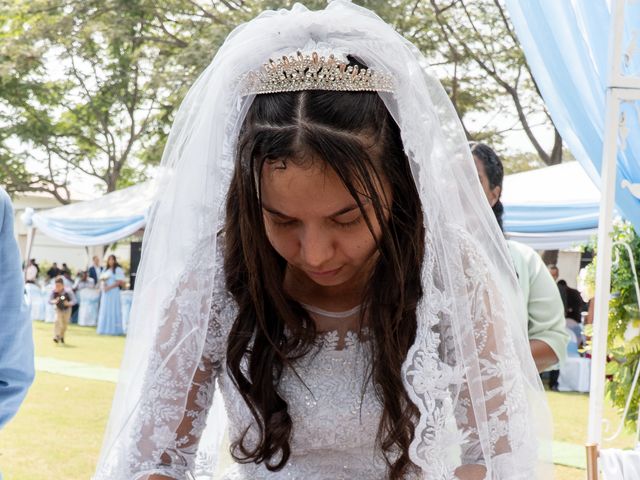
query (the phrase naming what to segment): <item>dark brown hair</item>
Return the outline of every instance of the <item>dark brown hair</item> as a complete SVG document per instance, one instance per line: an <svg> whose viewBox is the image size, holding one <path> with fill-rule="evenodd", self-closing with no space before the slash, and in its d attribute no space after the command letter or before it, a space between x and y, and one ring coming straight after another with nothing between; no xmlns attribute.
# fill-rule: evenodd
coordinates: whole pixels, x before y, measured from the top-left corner
<svg viewBox="0 0 640 480"><path fill-rule="evenodd" d="M115 255L112 254L108 256L106 264L106 268L107 270L110 269L115 273L116 269L120 266ZM109 267L109 259L110 259L113 258L114 262L114 263L113 267Z"/></svg>
<svg viewBox="0 0 640 480"><path fill-rule="evenodd" d="M482 164L491 189L493 189L498 186L502 188L504 173L503 165L501 159L492 148L485 144L475 142L470 144L471 152ZM504 230L503 225L503 221L504 207L499 197L496 203L491 207L501 230Z"/></svg>
<svg viewBox="0 0 640 480"><path fill-rule="evenodd" d="M379 255L363 299L363 307L372 336L370 375L363 383L372 380L383 409L376 440L389 466L389 478L400 479L412 466L408 454L418 411L405 392L401 376L401 367L416 334L416 306L422 295L420 276L424 249L423 219L420 201L403 148L398 128L377 93L304 91L300 92L258 95L249 109L239 138L235 168L227 199L225 234L225 270L227 287L239 305L238 314L230 333L227 351L227 367L233 380L252 413L259 430L259 445L247 445L246 434L232 444L232 454L238 462L264 462L270 471L281 470L289 459L292 422L286 401L275 388L285 367L294 369L293 361L310 350L315 334L314 324L300 304L286 294L283 285L286 262L270 245L265 230L260 200L260 174L265 163L279 159L288 162L324 161L326 167L334 170L360 207L373 234L371 220L366 217L358 192L370 197L381 231L377 243ZM382 177L389 183L393 198L390 214L385 222L384 203L375 191Z"/></svg>

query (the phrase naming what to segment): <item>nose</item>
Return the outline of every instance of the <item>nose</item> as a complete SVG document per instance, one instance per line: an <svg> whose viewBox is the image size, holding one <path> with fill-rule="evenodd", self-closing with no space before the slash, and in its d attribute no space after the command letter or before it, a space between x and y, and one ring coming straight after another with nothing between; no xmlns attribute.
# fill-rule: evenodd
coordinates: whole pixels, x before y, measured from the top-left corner
<svg viewBox="0 0 640 480"><path fill-rule="evenodd" d="M327 266L329 262L334 255L335 249L333 239L329 232L321 228L308 227L304 229L300 238L300 251L302 259L305 265L315 270L322 270L322 267Z"/></svg>

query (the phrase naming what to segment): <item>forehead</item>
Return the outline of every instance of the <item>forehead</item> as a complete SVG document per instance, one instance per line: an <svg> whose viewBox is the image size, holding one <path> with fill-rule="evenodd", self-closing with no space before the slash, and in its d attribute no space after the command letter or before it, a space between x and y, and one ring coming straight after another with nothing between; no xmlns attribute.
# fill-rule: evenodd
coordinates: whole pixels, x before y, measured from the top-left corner
<svg viewBox="0 0 640 480"><path fill-rule="evenodd" d="M486 177L486 171L484 165L484 163L474 154L472 157L479 175L482 177Z"/></svg>
<svg viewBox="0 0 640 480"><path fill-rule="evenodd" d="M286 162L284 168L275 164L269 165L265 164L262 174L261 183L263 204L268 207L291 216L316 215L327 215L355 202L353 198L335 171L323 162L314 162L301 165L291 162Z"/></svg>

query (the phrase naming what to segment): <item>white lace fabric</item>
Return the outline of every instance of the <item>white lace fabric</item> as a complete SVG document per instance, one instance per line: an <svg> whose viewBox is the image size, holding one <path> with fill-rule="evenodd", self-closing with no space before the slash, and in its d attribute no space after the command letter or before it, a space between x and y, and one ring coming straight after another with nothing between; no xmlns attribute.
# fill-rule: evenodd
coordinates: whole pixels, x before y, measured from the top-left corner
<svg viewBox="0 0 640 480"><path fill-rule="evenodd" d="M222 480L275 479L342 479L365 478L373 480L386 478L387 467L375 444L382 407L375 395L371 382L367 381L370 356L370 341L368 328L363 328L361 332L349 331L342 338L336 330L318 334L316 345L308 355L294 362L295 371L286 368L278 386L279 392L287 402L293 425L291 444L291 458L280 472L269 472L264 465L248 464L236 464L223 474ZM138 443L155 443L153 448L164 449L160 464L145 466L142 478L151 472L164 474L173 478L185 478L187 472L194 474L199 470L213 472L215 464L203 462L196 467L197 448L213 398L214 386L218 384L223 396L229 427L229 440L238 440L246 429L252 429L254 419L224 367L227 336L237 314L232 301L218 289L211 304L216 305L228 304L228 308L216 309L212 312L201 362L194 376L185 408L169 412L153 411L158 399L149 402L150 414L145 421L157 423L156 428L161 431L166 415L181 415L182 419L173 443L167 449L165 439L137 439ZM224 277L221 271L216 277Z"/></svg>
<svg viewBox="0 0 640 480"><path fill-rule="evenodd" d="M341 0L335 0L322 11L312 12L297 4L291 11L266 12L233 32L189 92L176 117L163 158L162 186L147 225L122 369L95 479L124 480L144 478L153 472L168 471L176 479L186 478L190 470L199 478L211 478L227 416L231 440L238 437L252 417L224 371L227 333L235 317L235 306L224 285L217 226L224 225L224 208L240 127L253 98L241 95L243 77L270 59L316 45L324 51L350 52L371 68L393 76L396 92L379 94L399 127L425 214L426 255L422 277L424 296L417 310L417 333L402 369L404 386L419 412L410 453L417 479L452 480L461 464L485 464L487 480L553 479L550 451L550 421L543 390L529 350L519 292L506 245L485 198L461 126L441 85L427 73L427 62L416 49L371 12ZM372 385L365 384L366 342L348 337L342 352L323 344L315 354L301 359L297 369L308 389L287 370L278 386L286 399L293 424L291 459L281 472L270 472L261 465L236 465L225 479L274 478L387 478L374 443L381 411ZM215 378L224 397L224 404L214 399Z"/></svg>

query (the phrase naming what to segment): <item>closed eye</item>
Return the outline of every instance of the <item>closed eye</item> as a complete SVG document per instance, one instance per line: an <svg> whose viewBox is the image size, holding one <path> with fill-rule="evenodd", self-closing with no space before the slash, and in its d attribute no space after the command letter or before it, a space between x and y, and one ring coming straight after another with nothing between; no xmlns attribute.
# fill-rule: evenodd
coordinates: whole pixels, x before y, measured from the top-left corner
<svg viewBox="0 0 640 480"><path fill-rule="evenodd" d="M334 224L340 228L349 228L357 225L361 222L363 218L361 214L359 216L352 220L348 221L343 221L333 220Z"/></svg>
<svg viewBox="0 0 640 480"><path fill-rule="evenodd" d="M296 224L297 220L293 218L287 216L275 211L270 211L265 209L266 212L271 223L277 226L288 226Z"/></svg>
<svg viewBox="0 0 640 480"><path fill-rule="evenodd" d="M296 220L281 220L283 219L277 220L272 218L271 220L271 224L279 228L284 228L296 226L299 222Z"/></svg>

